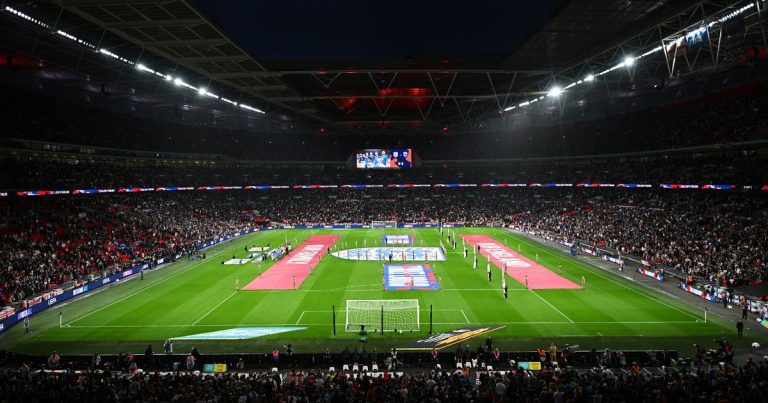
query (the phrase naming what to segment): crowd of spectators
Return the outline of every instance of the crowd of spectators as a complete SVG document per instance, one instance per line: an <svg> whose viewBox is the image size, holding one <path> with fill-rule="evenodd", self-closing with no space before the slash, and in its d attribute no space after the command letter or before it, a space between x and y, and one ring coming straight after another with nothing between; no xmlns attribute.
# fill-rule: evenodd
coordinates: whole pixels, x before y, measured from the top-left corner
<svg viewBox="0 0 768 403"><path fill-rule="evenodd" d="M751 197L736 193L723 194L669 193L671 192L608 192L597 195L587 192L573 192L565 198L560 197L540 198L527 209L516 214L511 221L512 225L524 230L560 236L572 241L579 241L585 244L612 248L623 254L638 256L653 264L659 264L679 270L684 274L700 277L711 283L728 287L764 281L768 272L768 234L762 230L768 223L766 197Z"/></svg>
<svg viewBox="0 0 768 403"><path fill-rule="evenodd" d="M293 372L289 375L262 371L203 375L188 372L127 374L106 372L49 372L23 370L0 372L0 388L3 400L11 402L64 401L93 402L176 401L219 402L336 402L359 401L396 402L453 402L464 401L487 402L614 402L765 401L768 397L768 364L750 362L740 368L723 365L667 369L661 372L650 372L634 365L629 371L613 371L609 369L579 370L568 367L533 371L517 368L507 371L477 373L473 371L422 371L354 376L348 374L313 370Z"/></svg>
<svg viewBox="0 0 768 403"><path fill-rule="evenodd" d="M91 275L98 275L107 270L115 271L142 263L152 263L160 257L191 251L195 246L209 239L253 226L253 222L237 211L220 204L210 204L210 200L199 200L192 196L180 198L146 197L95 198L42 200L10 200L0 204L0 299L3 304L20 301L42 291L50 290L70 281L84 281Z"/></svg>
<svg viewBox="0 0 768 403"><path fill-rule="evenodd" d="M66 190L98 188L143 187L240 185L303 185L307 184L340 185L346 184L449 183L635 183L655 184L664 183L750 185L759 187L768 183L767 158L748 150L706 154L675 154L633 159L617 158L604 159L494 162L488 161L470 165L450 163L430 164L414 169L395 171L380 171L347 169L344 163L271 164L191 159L172 163L160 158L131 159L119 158L96 159L84 155L62 160L36 157L0 156L0 168L6 175L0 176L0 190L62 189Z"/></svg>

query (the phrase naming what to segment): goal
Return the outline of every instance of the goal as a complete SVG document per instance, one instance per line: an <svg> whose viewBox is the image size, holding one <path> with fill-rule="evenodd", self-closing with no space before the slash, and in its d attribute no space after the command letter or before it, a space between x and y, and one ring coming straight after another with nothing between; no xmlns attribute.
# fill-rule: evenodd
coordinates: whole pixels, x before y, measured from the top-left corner
<svg viewBox="0 0 768 403"><path fill-rule="evenodd" d="M371 224L371 228L375 229L388 228L397 228L397 221L372 221Z"/></svg>
<svg viewBox="0 0 768 403"><path fill-rule="evenodd" d="M418 331L420 327L419 314L419 300L415 299L399 299L395 300L347 300L346 309L346 318L345 331L350 332L356 332L360 331L360 326L365 325L367 331L375 332L384 331Z"/></svg>

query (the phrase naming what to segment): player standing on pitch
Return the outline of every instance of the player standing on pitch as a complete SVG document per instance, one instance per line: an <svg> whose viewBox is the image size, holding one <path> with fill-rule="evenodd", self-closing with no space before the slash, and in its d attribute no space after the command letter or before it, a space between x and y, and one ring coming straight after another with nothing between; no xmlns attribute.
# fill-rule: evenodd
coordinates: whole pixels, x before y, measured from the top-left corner
<svg viewBox="0 0 768 403"><path fill-rule="evenodd" d="M502 285L504 298L506 301L508 298L508 287L506 281L505 282L504 280Z"/></svg>

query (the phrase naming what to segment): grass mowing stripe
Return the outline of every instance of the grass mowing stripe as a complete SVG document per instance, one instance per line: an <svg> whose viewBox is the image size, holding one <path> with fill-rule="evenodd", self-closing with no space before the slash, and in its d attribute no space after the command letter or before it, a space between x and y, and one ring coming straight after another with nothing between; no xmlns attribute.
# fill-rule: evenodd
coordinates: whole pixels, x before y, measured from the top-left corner
<svg viewBox="0 0 768 403"><path fill-rule="evenodd" d="M575 259L568 259L552 252L549 247L544 247L540 245L536 245L524 239L521 239L522 242L539 249L557 258L566 262L573 262L578 266L588 270L592 273L622 287L644 296L653 301L666 306L697 320L702 319L679 308L675 307L653 297L645 292L628 286L610 278L598 272L600 269L586 265Z"/></svg>
<svg viewBox="0 0 768 403"><path fill-rule="evenodd" d="M235 324L203 324L189 325L179 324L157 325L74 325L64 329L95 328L155 328L176 327L180 328L195 327L230 327L275 326L293 326L297 323L266 323L250 324L239 323ZM628 324L655 325L678 324L703 324L703 322L685 321L631 321L627 322L619 321L611 321L567 322L563 321L559 322L543 321L495 321L494 324L515 325L551 325L596 324ZM433 322L434 325L488 325L484 322L474 322L467 321L463 322ZM333 322L320 323L300 324L303 326L331 326Z"/></svg>
<svg viewBox="0 0 768 403"><path fill-rule="evenodd" d="M533 290L529 290L541 300L551 307L570 322L571 323L575 323L574 321L562 312L549 302L538 294Z"/></svg>
<svg viewBox="0 0 768 403"><path fill-rule="evenodd" d="M81 316L69 322L68 325L76 322L113 305L134 296L155 286L178 276L204 263L206 263L212 258L230 250L235 246L230 244L230 248L225 248L211 256L207 259L198 261L187 268L182 270L177 273L156 282L135 292L96 309ZM237 243L238 246L243 243L247 243L247 239ZM257 236L252 239L256 239L260 236Z"/></svg>

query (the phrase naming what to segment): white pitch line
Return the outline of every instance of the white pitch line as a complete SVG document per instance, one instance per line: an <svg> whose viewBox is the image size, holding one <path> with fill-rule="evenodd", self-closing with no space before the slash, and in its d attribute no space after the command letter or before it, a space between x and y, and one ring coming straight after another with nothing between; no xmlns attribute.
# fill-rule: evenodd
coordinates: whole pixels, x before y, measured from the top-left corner
<svg viewBox="0 0 768 403"><path fill-rule="evenodd" d="M298 325L302 318L303 318L304 314L307 311L303 311L299 318L297 320L295 324Z"/></svg>
<svg viewBox="0 0 768 403"><path fill-rule="evenodd" d="M326 291L357 291L355 290L350 290L351 288L368 287L379 285L376 283L372 284L370 284L353 286L341 287L333 289ZM360 290L363 291L368 291L366 290ZM323 291L321 290L316 290L319 291Z"/></svg>
<svg viewBox="0 0 768 403"><path fill-rule="evenodd" d="M575 322L549 302L545 299L539 295L532 289L530 291L539 298L565 318L571 323L575 323Z"/></svg>
<svg viewBox="0 0 768 403"><path fill-rule="evenodd" d="M470 324L470 322L463 309L460 310L465 319L466 323L469 324Z"/></svg>
<svg viewBox="0 0 768 403"><path fill-rule="evenodd" d="M249 324L238 323L240 324L223 324L171 325L74 325L67 327L66 325L61 329L96 328L151 328L188 327L250 327L273 326L295 326L295 323L271 323ZM681 324L703 324L703 322L685 321L674 321L668 322L660 321L618 322L614 321L590 322L568 322L562 321L556 322L524 321L509 321L505 322L489 322L490 324L507 325L562 325L597 324L641 324L645 325L650 324L658 325ZM457 322L432 322L436 325L464 325L468 324L477 325L486 325L489 323ZM331 326L332 322L322 323L303 324L300 326Z"/></svg>
<svg viewBox="0 0 768 403"><path fill-rule="evenodd" d="M182 274L202 264L207 262L212 258L232 249L230 248L226 248L205 259L193 264L187 268L182 270L177 273L159 281L117 300L114 301L97 309L75 319L68 323L70 325L93 314L98 312L122 301L134 296L155 286ZM239 245L244 242L238 242L235 244ZM259 237L257 235L254 239ZM259 233L260 235L264 233Z"/></svg>
<svg viewBox="0 0 768 403"><path fill-rule="evenodd" d="M346 290L328 289L284 290L262 290L254 291L252 292L267 293L297 293L320 292L340 291L349 292L370 292L385 291L381 288L376 288L372 289L348 289ZM483 289L451 289L429 290L422 290L425 291L474 291L495 292L499 292L499 290L494 288L487 288ZM518 288L512 288L507 291L529 291L528 289ZM417 289L416 291L423 291Z"/></svg>
<svg viewBox="0 0 768 403"><path fill-rule="evenodd" d="M451 289L447 288L445 289L440 289L443 291L489 291L498 292L499 290L495 288L473 289ZM507 290L510 291L528 291L528 289L524 288L511 288Z"/></svg>
<svg viewBox="0 0 768 403"><path fill-rule="evenodd" d="M196 321L192 324L193 326L200 322L200 321L211 313L235 295L238 293L236 291L231 294L227 298L223 300L202 316Z"/></svg>
<svg viewBox="0 0 768 403"><path fill-rule="evenodd" d="M699 318L689 313L655 298L646 293L628 286L610 278L598 272L598 268L588 266L575 259L571 260L565 258L550 251L548 247L538 246L531 243L519 237L523 243L542 249L544 252L556 257L560 260L567 262L576 262L577 265L589 271L593 274L597 275L622 287L639 294L651 300L698 320Z"/></svg>

